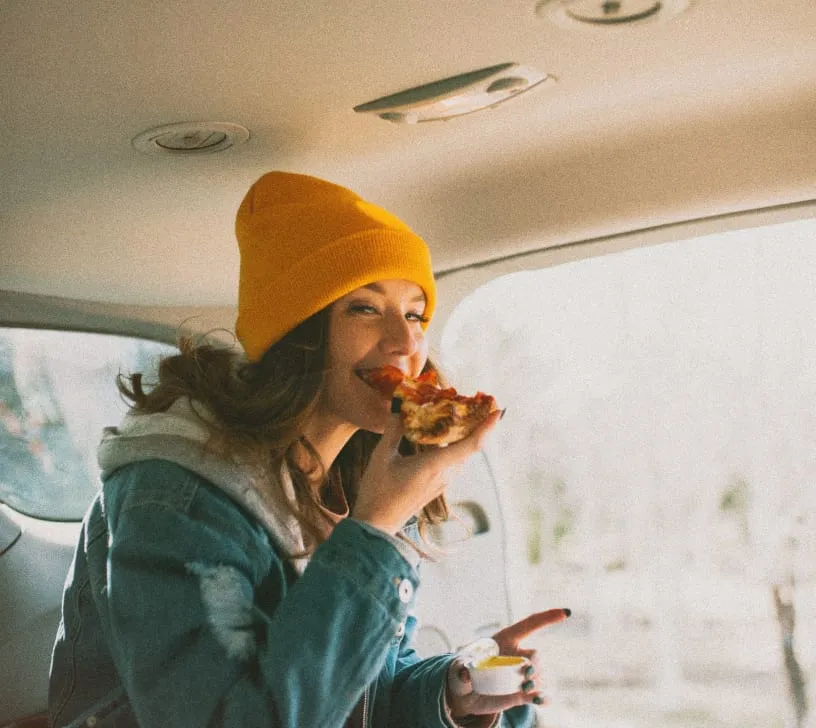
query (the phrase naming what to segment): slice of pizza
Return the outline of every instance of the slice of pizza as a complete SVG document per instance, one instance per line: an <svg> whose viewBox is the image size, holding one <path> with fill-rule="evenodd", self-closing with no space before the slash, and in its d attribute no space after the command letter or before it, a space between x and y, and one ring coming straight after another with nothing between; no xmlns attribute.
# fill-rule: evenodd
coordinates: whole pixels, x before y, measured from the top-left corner
<svg viewBox="0 0 816 728"><path fill-rule="evenodd" d="M396 367L386 366L375 369L358 370L357 374L361 379L385 396L402 400L401 411L405 438L416 444L442 446L451 444L465 438L497 408L495 400L492 396L479 392L471 397L460 395L453 387L441 388L434 372L430 371L414 379L406 376Z"/></svg>

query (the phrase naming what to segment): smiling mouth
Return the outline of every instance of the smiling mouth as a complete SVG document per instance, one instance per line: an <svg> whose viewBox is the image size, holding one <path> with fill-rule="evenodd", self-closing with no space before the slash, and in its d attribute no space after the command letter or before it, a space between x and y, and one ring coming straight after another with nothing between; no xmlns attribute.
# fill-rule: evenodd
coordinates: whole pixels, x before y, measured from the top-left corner
<svg viewBox="0 0 816 728"><path fill-rule="evenodd" d="M373 388L373 384L368 377L369 373L375 371L375 369L356 369L352 371L356 377L361 381L368 386Z"/></svg>
<svg viewBox="0 0 816 728"><path fill-rule="evenodd" d="M355 369L354 372L355 376L368 386L372 385L365 379L366 372L371 370Z"/></svg>

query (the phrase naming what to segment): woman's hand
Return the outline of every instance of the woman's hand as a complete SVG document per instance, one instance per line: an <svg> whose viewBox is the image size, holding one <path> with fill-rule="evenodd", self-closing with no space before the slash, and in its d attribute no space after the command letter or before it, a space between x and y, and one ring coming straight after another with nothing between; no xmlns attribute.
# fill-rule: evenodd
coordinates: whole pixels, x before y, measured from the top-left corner
<svg viewBox="0 0 816 728"><path fill-rule="evenodd" d="M533 614L522 620L501 630L493 636L499 647L499 655L518 656L526 658L529 664L519 668L519 691L508 695L482 695L474 692L464 659L458 658L451 665L448 672L447 683L447 701L453 717L462 717L468 715L494 714L513 707L530 703L541 704L547 702L541 691L544 687L535 650L521 648L520 642L538 630L564 621L571 613L569 609L552 609Z"/></svg>
<svg viewBox="0 0 816 728"><path fill-rule="evenodd" d="M407 521L442 493L446 485L445 472L461 464L480 449L486 437L501 417L501 412L495 411L466 438L447 447L430 449L410 456L399 455L398 448L403 432L400 414L395 412L390 415L381 440L373 452L368 466L359 485L352 517L370 524L392 535L397 533Z"/></svg>

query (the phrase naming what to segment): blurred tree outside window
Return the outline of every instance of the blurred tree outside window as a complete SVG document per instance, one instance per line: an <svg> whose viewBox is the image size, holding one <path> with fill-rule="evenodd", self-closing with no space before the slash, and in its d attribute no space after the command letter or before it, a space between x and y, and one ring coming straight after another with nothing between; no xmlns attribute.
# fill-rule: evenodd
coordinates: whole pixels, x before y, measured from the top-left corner
<svg viewBox="0 0 816 728"><path fill-rule="evenodd" d="M554 606L571 606L573 618L538 638L544 666L553 676L552 726L689 726L759 728L816 725L816 296L816 221L806 220L659 245L498 278L467 297L453 314L442 336L441 363L461 391L489 391L508 412L485 447L499 481L510 537L512 598L515 616Z"/></svg>
<svg viewBox="0 0 816 728"><path fill-rule="evenodd" d="M115 378L120 373L144 372L147 383L155 376L159 358L177 350L169 345L140 339L94 333L8 328L0 328L0 502L29 516L52 520L81 520L99 486L96 450L104 427L118 424L127 408L116 387Z"/></svg>

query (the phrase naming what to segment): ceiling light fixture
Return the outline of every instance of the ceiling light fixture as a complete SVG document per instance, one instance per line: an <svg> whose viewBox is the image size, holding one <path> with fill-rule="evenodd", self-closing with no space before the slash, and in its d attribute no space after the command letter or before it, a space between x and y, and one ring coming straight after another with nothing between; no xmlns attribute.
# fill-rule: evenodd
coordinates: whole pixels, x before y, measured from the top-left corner
<svg viewBox="0 0 816 728"><path fill-rule="evenodd" d="M536 6L536 12L539 16L546 17L558 24L566 27L590 29L607 29L616 27L638 25L654 22L665 22L689 8L691 0L540 0Z"/></svg>
<svg viewBox="0 0 816 728"><path fill-rule="evenodd" d="M147 154L162 155L197 155L223 151L246 141L250 135L248 130L237 124L221 122L184 122L160 126L143 132L133 139L132 144L138 150Z"/></svg>
<svg viewBox="0 0 816 728"><path fill-rule="evenodd" d="M450 77L395 93L354 107L356 113L373 113L385 120L396 123L417 123L450 119L484 109L494 107L535 87L555 80L552 76L515 63L503 63Z"/></svg>

